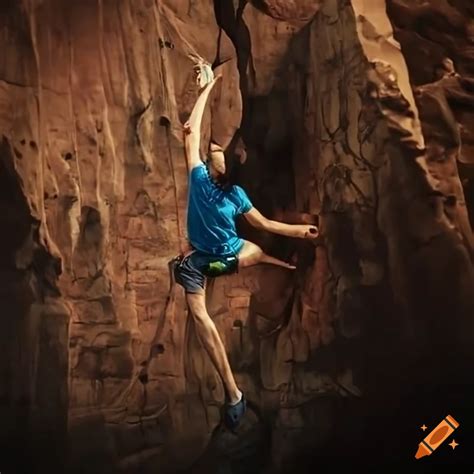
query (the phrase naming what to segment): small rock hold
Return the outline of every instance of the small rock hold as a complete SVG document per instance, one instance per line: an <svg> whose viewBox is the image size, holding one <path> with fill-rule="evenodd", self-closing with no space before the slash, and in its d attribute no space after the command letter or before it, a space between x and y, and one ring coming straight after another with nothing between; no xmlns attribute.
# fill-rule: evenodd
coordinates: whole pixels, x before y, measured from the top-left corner
<svg viewBox="0 0 474 474"><path fill-rule="evenodd" d="M163 344L159 343L160 344L156 344L152 347L151 354L152 357L155 357L156 355L163 354L165 350Z"/></svg>
<svg viewBox="0 0 474 474"><path fill-rule="evenodd" d="M32 141L29 142L30 147L34 149L38 149L37 148L36 142L32 140Z"/></svg>
<svg viewBox="0 0 474 474"><path fill-rule="evenodd" d="M455 206L457 202L457 199L455 195L450 195L445 198L445 204L448 206Z"/></svg>
<svg viewBox="0 0 474 474"><path fill-rule="evenodd" d="M248 308L250 303L250 296L237 296L239 297L235 297L231 298L230 303L230 307L233 308Z"/></svg>
<svg viewBox="0 0 474 474"><path fill-rule="evenodd" d="M167 40L164 40L160 38L159 40L159 44L161 48L165 47L170 49L174 49L174 45L171 41Z"/></svg>
<svg viewBox="0 0 474 474"><path fill-rule="evenodd" d="M161 126L169 126L170 124L170 120L169 118L165 116L161 116L159 120L160 127Z"/></svg>
<svg viewBox="0 0 474 474"><path fill-rule="evenodd" d="M148 383L148 372L147 374L146 369L142 369L141 373L140 373L138 378L141 383L144 384Z"/></svg>
<svg viewBox="0 0 474 474"><path fill-rule="evenodd" d="M65 154L64 159L67 161L71 160L73 157L73 155L69 152Z"/></svg>

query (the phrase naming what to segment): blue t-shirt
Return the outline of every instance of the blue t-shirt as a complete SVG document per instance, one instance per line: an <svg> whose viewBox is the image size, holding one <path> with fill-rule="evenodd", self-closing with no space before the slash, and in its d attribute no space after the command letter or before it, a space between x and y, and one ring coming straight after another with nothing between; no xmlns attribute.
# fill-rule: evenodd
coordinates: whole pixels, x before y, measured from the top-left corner
<svg viewBox="0 0 474 474"><path fill-rule="evenodd" d="M238 237L236 229L236 218L239 214L246 213L252 208L252 204L244 190L240 187L235 185L224 191L213 183L205 165L201 164L191 169L189 181L188 212L187 220L188 236L191 245L196 249L206 253L224 256L239 253L244 243L242 239Z"/></svg>

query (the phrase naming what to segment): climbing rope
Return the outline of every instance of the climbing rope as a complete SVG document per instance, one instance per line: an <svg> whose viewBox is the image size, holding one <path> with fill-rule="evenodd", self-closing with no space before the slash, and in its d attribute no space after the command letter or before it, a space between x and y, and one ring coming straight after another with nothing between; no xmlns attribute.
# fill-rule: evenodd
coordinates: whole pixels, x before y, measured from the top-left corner
<svg viewBox="0 0 474 474"><path fill-rule="evenodd" d="M169 74L169 61L173 57L167 54L166 50L177 51L187 56L193 63L196 76L195 80L200 89L213 80L214 75L210 64L198 54L196 50L182 34L173 20L176 16L167 6L161 3L159 11L153 10L155 13L155 20L159 39L158 41L161 53L161 57L162 65L160 77L163 94L164 115L168 118L167 125L168 157L170 170L175 193L175 201L177 218L178 248L178 252L180 252L184 233L182 227L183 216L178 201L178 183L176 178L170 132L176 136L176 132L182 131L182 126L176 127L178 118L176 114L177 104L175 98L174 81Z"/></svg>
<svg viewBox="0 0 474 474"><path fill-rule="evenodd" d="M172 110L177 107L174 98L173 81L169 75L166 54L163 54L165 49L182 51L194 64L194 70L196 74L196 83L200 90L213 81L214 75L211 64L201 57L189 42L182 35L170 19L175 15L165 5L161 4L161 8L166 11L158 15L154 9L157 32L159 36L158 43L161 53L162 68L159 77L163 103L163 116L167 118L167 124L168 160L174 187L177 219L178 247L180 245L183 234L181 226L181 213L178 202L177 189L178 185L173 164L173 152L171 144L170 127L172 127ZM128 385L119 395L107 410L107 415L109 419L123 420L127 413L129 399L138 382L142 383L145 397L143 404L146 405L146 387L148 380L148 370L152 360L162 352L162 340L170 326L171 316L176 300L176 282L174 276L174 267L178 256L168 261L169 285L168 294L164 306L158 319L158 323L146 357L141 360ZM148 110L152 103L151 98L143 113ZM167 409L165 404L162 410ZM181 253L181 247L177 250Z"/></svg>

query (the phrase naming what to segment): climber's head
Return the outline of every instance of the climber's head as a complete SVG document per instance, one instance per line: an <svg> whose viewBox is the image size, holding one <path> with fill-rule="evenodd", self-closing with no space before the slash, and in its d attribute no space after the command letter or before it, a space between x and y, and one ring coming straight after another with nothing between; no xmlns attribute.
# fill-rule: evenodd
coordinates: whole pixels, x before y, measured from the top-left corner
<svg viewBox="0 0 474 474"><path fill-rule="evenodd" d="M221 146L213 142L211 142L209 146L209 160L210 168L213 174L219 175L225 175L226 171L226 168L224 151Z"/></svg>
<svg viewBox="0 0 474 474"><path fill-rule="evenodd" d="M226 172L226 168L225 157L223 148L219 145L211 141L209 148L209 152L208 165L209 171L213 179L217 182L222 185L227 185L229 180Z"/></svg>

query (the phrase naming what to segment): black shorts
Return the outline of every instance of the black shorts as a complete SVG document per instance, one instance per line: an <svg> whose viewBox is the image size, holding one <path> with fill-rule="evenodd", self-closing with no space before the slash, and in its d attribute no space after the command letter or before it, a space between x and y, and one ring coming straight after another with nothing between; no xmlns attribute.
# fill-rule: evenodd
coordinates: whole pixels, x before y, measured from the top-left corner
<svg viewBox="0 0 474 474"><path fill-rule="evenodd" d="M234 255L226 256L219 256L207 254L196 250L186 256L179 256L174 259L173 264L173 269L175 281L183 287L187 293L201 293L205 287L206 277L216 277L238 272L238 257Z"/></svg>

